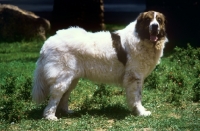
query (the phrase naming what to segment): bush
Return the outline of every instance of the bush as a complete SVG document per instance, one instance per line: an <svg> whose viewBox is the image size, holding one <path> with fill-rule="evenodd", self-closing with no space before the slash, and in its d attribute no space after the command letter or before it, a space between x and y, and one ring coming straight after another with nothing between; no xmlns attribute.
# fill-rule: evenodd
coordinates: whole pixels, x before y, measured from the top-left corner
<svg viewBox="0 0 200 131"><path fill-rule="evenodd" d="M24 115L25 110L23 109L26 107L26 103L29 102L30 102L31 98L30 97L30 91L32 83L30 76L29 78L28 78L24 76L17 77L8 75L4 78L5 80L5 84L2 84L0 85L1 89L1 94L2 98L0 101L0 105L2 105L0 109L1 115L0 113L1 119L4 119L10 122L15 122L27 116Z"/></svg>
<svg viewBox="0 0 200 131"><path fill-rule="evenodd" d="M200 50L199 48L195 49L189 45L186 49L177 47L175 48L173 53L169 56L167 58L163 58L161 64L157 66L155 70L147 79L145 85L148 88L157 90L163 92L163 98L165 95L165 98L166 102L173 103L176 105L182 105L184 102L189 101L199 101L200 99L200 86L199 82L200 74Z"/></svg>
<svg viewBox="0 0 200 131"><path fill-rule="evenodd" d="M28 107L27 104L30 104L31 100L30 89L31 91L32 85L32 63L26 63L26 65L20 62L11 62L9 63L1 63L0 66L0 73L1 71L0 78L0 97L1 95L0 104L0 120L4 120L8 122L15 122L22 119L27 117L28 116L24 114Z"/></svg>
<svg viewBox="0 0 200 131"><path fill-rule="evenodd" d="M197 79L193 87L194 95L193 96L193 100L194 102L198 102L200 99L200 79Z"/></svg>

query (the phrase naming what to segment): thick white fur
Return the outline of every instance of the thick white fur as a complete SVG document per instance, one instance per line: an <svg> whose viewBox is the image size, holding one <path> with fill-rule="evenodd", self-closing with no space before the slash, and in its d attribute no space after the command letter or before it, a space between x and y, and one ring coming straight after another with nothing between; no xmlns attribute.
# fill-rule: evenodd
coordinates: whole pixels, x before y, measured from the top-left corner
<svg viewBox="0 0 200 131"><path fill-rule="evenodd" d="M77 83L79 78L87 78L93 81L108 83L113 83L121 86L125 88L128 102L131 110L136 112L139 115L147 116L151 114L151 112L146 110L141 103L141 92L144 80L152 71L158 63L160 58L163 54L163 49L167 38L157 42L156 44L146 39L141 41L140 39L135 31L135 25L137 21L131 23L124 29L114 32L121 37L121 44L128 54L128 59L125 66L118 60L116 52L113 47L110 32L101 32L91 33L77 27L58 31L55 35L46 40L40 52L40 57L37 62L37 67L34 76L34 85L32 93L33 99L38 103L42 102L50 94L49 102L44 111L44 117L47 119L56 120L55 112L58 108L68 112L68 100L70 93Z"/></svg>

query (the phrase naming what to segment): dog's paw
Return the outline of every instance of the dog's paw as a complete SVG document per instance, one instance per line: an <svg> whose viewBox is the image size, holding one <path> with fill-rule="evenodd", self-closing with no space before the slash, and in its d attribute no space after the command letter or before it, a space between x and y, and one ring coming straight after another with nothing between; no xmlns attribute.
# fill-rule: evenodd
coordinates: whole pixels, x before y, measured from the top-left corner
<svg viewBox="0 0 200 131"><path fill-rule="evenodd" d="M52 115L49 115L44 117L46 118L44 119L56 121L58 120L56 116Z"/></svg>
<svg viewBox="0 0 200 131"><path fill-rule="evenodd" d="M144 110L144 111L139 112L138 115L141 116L147 116L151 115L151 112L149 111Z"/></svg>

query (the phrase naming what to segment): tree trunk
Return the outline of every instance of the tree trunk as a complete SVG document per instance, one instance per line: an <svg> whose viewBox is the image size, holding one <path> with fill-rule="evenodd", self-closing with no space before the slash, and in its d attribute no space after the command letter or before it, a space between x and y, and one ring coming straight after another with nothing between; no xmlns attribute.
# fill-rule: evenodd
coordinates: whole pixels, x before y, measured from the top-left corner
<svg viewBox="0 0 200 131"><path fill-rule="evenodd" d="M104 15L103 0L54 0L53 14L52 23L52 27L54 31L60 29L67 28L71 26L79 26L87 30L94 31L103 30L104 28Z"/></svg>

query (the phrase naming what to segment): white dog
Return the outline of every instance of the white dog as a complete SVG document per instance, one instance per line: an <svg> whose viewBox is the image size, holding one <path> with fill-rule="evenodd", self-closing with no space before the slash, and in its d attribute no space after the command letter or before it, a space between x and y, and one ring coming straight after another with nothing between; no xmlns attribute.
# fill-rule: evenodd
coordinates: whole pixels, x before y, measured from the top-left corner
<svg viewBox="0 0 200 131"><path fill-rule="evenodd" d="M93 81L118 84L125 88L128 104L131 110L137 113L137 115L147 116L151 114L151 112L146 110L142 105L141 100L141 92L144 80L152 71L159 62L160 57L163 55L163 49L167 40L165 29L165 18L163 14L153 11L149 11L140 14L136 20L128 25L125 29L119 30L113 33L105 31L93 33L87 32L84 29L76 27L58 31L55 35L46 40L40 52L40 56L37 62L37 67L34 76L34 84L32 92L33 99L38 103L42 102L47 96L50 96L48 104L44 111L44 118L52 120L58 119L55 115L56 110L59 109L69 113L68 106L68 100L70 93L75 87L80 77L81 78L87 78Z"/></svg>

